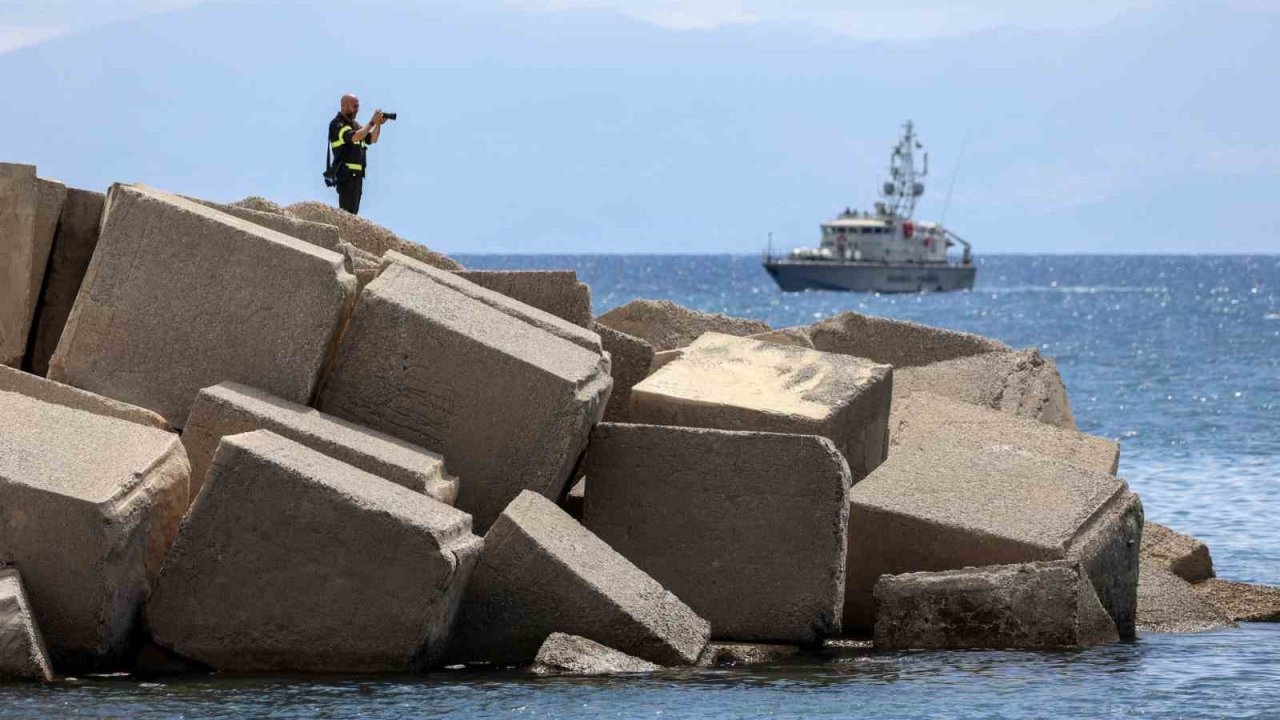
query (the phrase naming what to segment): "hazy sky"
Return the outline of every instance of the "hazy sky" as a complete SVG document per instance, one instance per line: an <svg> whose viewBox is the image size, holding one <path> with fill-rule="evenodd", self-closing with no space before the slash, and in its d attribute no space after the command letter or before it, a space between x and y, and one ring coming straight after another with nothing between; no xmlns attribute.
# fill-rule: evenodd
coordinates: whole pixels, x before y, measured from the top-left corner
<svg viewBox="0 0 1280 720"><path fill-rule="evenodd" d="M920 218L944 220L982 252L1279 252L1280 223L1273 209L1280 191L1280 3L1257 0L1125 0L1079 3L941 0L779 2L770 0L474 0L469 3L376 1L359 3L230 0L0 0L0 77L17 123L33 123L0 159L36 163L44 174L87 188L128 180L225 201L257 193L281 202L333 198L320 181L324 128L342 91L359 92L367 110L380 105L402 113L372 153L364 213L414 239L451 252L756 252L771 231L779 247L813 243L818 223L847 206L869 207L902 120L914 119L932 160Z"/></svg>

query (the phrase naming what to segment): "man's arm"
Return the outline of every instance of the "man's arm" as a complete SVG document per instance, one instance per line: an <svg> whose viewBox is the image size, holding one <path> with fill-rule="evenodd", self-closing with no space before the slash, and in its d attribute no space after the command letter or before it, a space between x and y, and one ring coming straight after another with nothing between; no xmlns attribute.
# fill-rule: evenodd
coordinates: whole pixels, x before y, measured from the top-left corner
<svg viewBox="0 0 1280 720"><path fill-rule="evenodd" d="M381 111L376 111L370 123L356 131L352 136L352 143L359 143L363 141L372 134L371 142L376 143L380 131L380 127L384 120Z"/></svg>

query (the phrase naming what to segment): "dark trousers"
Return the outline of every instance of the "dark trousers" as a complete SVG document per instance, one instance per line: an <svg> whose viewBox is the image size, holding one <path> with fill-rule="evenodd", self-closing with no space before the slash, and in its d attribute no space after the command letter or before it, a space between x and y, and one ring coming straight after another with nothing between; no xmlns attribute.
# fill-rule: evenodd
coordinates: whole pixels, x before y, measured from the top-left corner
<svg viewBox="0 0 1280 720"><path fill-rule="evenodd" d="M337 187L340 208L352 214L358 214L362 193L363 177L347 177L338 182Z"/></svg>

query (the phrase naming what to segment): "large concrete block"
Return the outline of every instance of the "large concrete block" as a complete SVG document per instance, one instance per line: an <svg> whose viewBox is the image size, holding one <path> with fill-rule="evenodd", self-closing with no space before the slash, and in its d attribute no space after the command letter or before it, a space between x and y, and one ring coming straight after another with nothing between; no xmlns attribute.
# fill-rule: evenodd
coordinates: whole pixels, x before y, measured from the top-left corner
<svg viewBox="0 0 1280 720"><path fill-rule="evenodd" d="M1137 592L1136 626L1139 631L1157 633L1182 633L1197 632L1235 626L1229 616L1195 592L1191 584L1159 565L1142 564Z"/></svg>
<svg viewBox="0 0 1280 720"><path fill-rule="evenodd" d="M1120 640L1113 621L1101 605L1090 580L1077 561L1054 561L882 576L874 586L876 613L874 636L876 649L939 649L994 648L1041 649L1086 647Z"/></svg>
<svg viewBox="0 0 1280 720"><path fill-rule="evenodd" d="M1230 619L1239 622L1280 622L1280 587L1228 581L1215 578L1211 578L1191 585L1193 592L1203 601L1216 608Z"/></svg>
<svg viewBox="0 0 1280 720"><path fill-rule="evenodd" d="M103 193L72 188L68 189L48 260L43 291L25 366L29 371L42 376L47 374L49 361L55 350L97 244L105 199Z"/></svg>
<svg viewBox="0 0 1280 720"><path fill-rule="evenodd" d="M353 303L356 279L344 270L341 255L180 198L139 186L116 186L109 192L99 244L50 365L50 378L156 411L176 427L181 427L199 390L229 379L254 386L293 402L310 403L340 325Z"/></svg>
<svg viewBox="0 0 1280 720"><path fill-rule="evenodd" d="M800 654L801 648L791 645L729 642L709 642L697 663L699 667L722 668L777 664L796 659Z"/></svg>
<svg viewBox="0 0 1280 720"><path fill-rule="evenodd" d="M829 438L845 456L856 483L885 459L888 445L887 423L890 409L892 368L858 358L707 332L680 356L632 388L630 421L637 423L812 435Z"/></svg>
<svg viewBox="0 0 1280 720"><path fill-rule="evenodd" d="M982 354L915 367L904 368L895 373L894 402L915 392L924 391L961 401L993 408L1008 413L1072 430L1078 430L1065 387L1054 361L1042 357L1036 349Z"/></svg>
<svg viewBox="0 0 1280 720"><path fill-rule="evenodd" d="M879 576L1060 559L1079 559L1122 637L1133 636L1139 549L1143 516L1140 500L1114 475L1084 470L1053 459L1008 447L975 449L937 448L926 451L899 450L850 492L849 547L844 631L870 630L873 622L872 589Z"/></svg>
<svg viewBox="0 0 1280 720"><path fill-rule="evenodd" d="M219 446L203 493L197 498L162 569L146 611L147 622L158 645L220 670L348 672L416 671L434 666L445 648L460 596L482 545L470 531L470 517L424 495L366 473L265 430L225 437Z"/></svg>
<svg viewBox="0 0 1280 720"><path fill-rule="evenodd" d="M256 430L267 430L364 471L452 505L457 495L457 480L445 473L443 460L439 455L394 437L273 396L260 390L236 383L229 382L200 390L181 436L192 467L192 500L203 484L218 445L223 437Z"/></svg>
<svg viewBox="0 0 1280 720"><path fill-rule="evenodd" d="M813 436L638 425L602 424L592 433L585 470L591 488L585 499L584 525L709 622L713 638L812 645L840 633L847 545L849 472L843 457L828 439Z"/></svg>
<svg viewBox="0 0 1280 720"><path fill-rule="evenodd" d="M37 272L42 273L47 256L47 247L42 258L36 238L37 213L41 195L34 166L0 162L0 364L20 367L26 348L38 285L33 291L32 280Z"/></svg>
<svg viewBox="0 0 1280 720"><path fill-rule="evenodd" d="M1155 523L1146 523L1143 530L1141 552L1143 562L1163 567L1188 582L1195 583L1212 578L1215 574L1209 548L1200 540Z"/></svg>
<svg viewBox="0 0 1280 720"><path fill-rule="evenodd" d="M451 258L421 245L397 236L394 232L369 220L324 203L313 201L303 201L282 209L288 214L304 220L337 226L342 240L378 257L390 251L398 252L438 268L453 271L464 269L462 265Z"/></svg>
<svg viewBox="0 0 1280 720"><path fill-rule="evenodd" d="M758 320L731 317L720 313L707 313L689 309L667 300L649 300L639 299L614 309L596 318L596 322L648 342L657 351L672 350L690 345L704 333L711 332L735 336L745 336L768 332L772 329L768 324Z"/></svg>
<svg viewBox="0 0 1280 720"><path fill-rule="evenodd" d="M64 671L113 668L129 653L136 616L174 536L187 505L189 466L178 435L149 425L43 401L21 392L0 391L0 561L17 564L56 667Z"/></svg>
<svg viewBox="0 0 1280 720"><path fill-rule="evenodd" d="M0 565L0 681L18 680L51 681L53 677L52 667L38 626L23 587L20 575L16 568Z"/></svg>
<svg viewBox="0 0 1280 720"><path fill-rule="evenodd" d="M852 355L901 368L920 366L952 359L994 352L1010 351L1010 346L991 338L924 325L912 322L846 311L813 324L808 329L814 347L822 351Z"/></svg>
<svg viewBox="0 0 1280 720"><path fill-rule="evenodd" d="M537 654L532 671L539 675L561 675L588 676L623 673L650 672L660 670L661 666L625 654L585 638L561 633L552 633L541 646Z"/></svg>
<svg viewBox="0 0 1280 720"><path fill-rule="evenodd" d="M555 632L581 636L622 652L662 665L694 664L707 641L709 625L679 599L548 500L526 490L506 508L485 537L485 547L466 592L450 652L453 660L524 664L531 661L546 638Z"/></svg>
<svg viewBox="0 0 1280 720"><path fill-rule="evenodd" d="M320 397L320 410L375 429L443 455L450 473L460 478L457 507L473 515L477 530L486 529L513 498L527 488L556 500L564 493L572 471L586 445L590 428L600 419L611 385L607 358L563 340L435 281L424 273L394 262L365 289L345 335L335 366Z"/></svg>
<svg viewBox="0 0 1280 720"><path fill-rule="evenodd" d="M890 421L890 453L898 448L925 449L936 447L988 447L998 445L1008 445L1056 459L1086 470L1115 474L1119 466L1120 446L1115 441L1070 430L925 392L919 392L895 400Z"/></svg>
<svg viewBox="0 0 1280 720"><path fill-rule="evenodd" d="M650 364L654 356L654 349L649 343L619 331L597 323L591 328L600 335L603 350L609 353L611 358L611 374L614 384L605 412L604 419L611 422L626 422L629 418L629 406L632 387L648 376Z"/></svg>
<svg viewBox="0 0 1280 720"><path fill-rule="evenodd" d="M8 367L0 366L0 391L22 394L44 402L137 423L167 431L173 429L162 417L148 410Z"/></svg>
<svg viewBox="0 0 1280 720"><path fill-rule="evenodd" d="M188 197L187 199L213 209L326 249L335 252L342 253L340 234L337 226L304 220L291 215L265 211L234 205L218 203L201 199Z"/></svg>
<svg viewBox="0 0 1280 720"><path fill-rule="evenodd" d="M459 276L482 287L497 292L544 311L583 328L592 329L593 321L590 289L586 284L579 281L574 270L523 271L501 270L484 271L458 271Z"/></svg>

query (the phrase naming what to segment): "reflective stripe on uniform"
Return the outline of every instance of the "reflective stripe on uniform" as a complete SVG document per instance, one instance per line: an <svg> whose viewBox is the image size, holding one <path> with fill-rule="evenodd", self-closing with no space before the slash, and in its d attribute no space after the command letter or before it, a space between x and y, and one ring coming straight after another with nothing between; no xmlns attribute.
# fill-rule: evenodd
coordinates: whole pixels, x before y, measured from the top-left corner
<svg viewBox="0 0 1280 720"><path fill-rule="evenodd" d="M344 144L343 140L339 139L339 140L329 143L331 148L338 148Z"/></svg>
<svg viewBox="0 0 1280 720"><path fill-rule="evenodd" d="M340 128L338 141L342 142L344 138L344 134L351 131L353 129L349 126L344 125Z"/></svg>
<svg viewBox="0 0 1280 720"><path fill-rule="evenodd" d="M352 170L359 171L363 170L363 166L358 163L345 163L346 167Z"/></svg>

